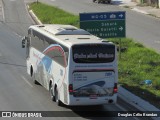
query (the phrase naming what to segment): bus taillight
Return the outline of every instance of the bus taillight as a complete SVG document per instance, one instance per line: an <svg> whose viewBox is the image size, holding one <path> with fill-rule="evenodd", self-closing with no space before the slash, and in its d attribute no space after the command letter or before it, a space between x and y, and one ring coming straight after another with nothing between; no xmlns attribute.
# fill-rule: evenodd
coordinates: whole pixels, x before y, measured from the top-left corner
<svg viewBox="0 0 160 120"><path fill-rule="evenodd" d="M69 88L68 91L69 89L69 94L72 94L73 92L73 85L71 84L69 84Z"/></svg>
<svg viewBox="0 0 160 120"><path fill-rule="evenodd" d="M116 93L118 92L117 83L114 84L114 88L113 92Z"/></svg>

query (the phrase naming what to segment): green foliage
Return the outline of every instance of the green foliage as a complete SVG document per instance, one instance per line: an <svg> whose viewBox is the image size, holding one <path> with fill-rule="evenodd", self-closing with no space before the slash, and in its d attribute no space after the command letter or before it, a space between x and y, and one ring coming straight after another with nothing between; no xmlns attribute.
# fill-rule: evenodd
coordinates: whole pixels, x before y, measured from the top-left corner
<svg viewBox="0 0 160 120"><path fill-rule="evenodd" d="M36 4L38 3L33 3L30 5L30 9L34 10L33 11L41 21L42 23L47 24L68 24L76 26L78 26L78 16L73 15L60 9L56 7L51 6L44 4L40 3Z"/></svg>
<svg viewBox="0 0 160 120"><path fill-rule="evenodd" d="M157 98L160 98L160 55L154 51L149 49L145 48L142 44L133 42L133 40L131 39L125 38L127 39L121 39L121 48L127 48L127 50L126 51L121 53L121 58L119 58L118 66L119 72L119 80L122 85L126 85L131 87L125 87L129 90L130 90L139 96L149 101L153 104L160 107L160 106L155 100ZM152 86L142 85L140 83L145 80L152 80ZM108 39L113 42L119 46L119 44L120 40L118 39ZM148 94L154 94L151 96L156 97L155 99L145 96ZM143 94L140 94L136 91L143 92L145 91L145 95ZM132 88L132 89L129 88L133 87ZM141 91L138 90L141 89Z"/></svg>

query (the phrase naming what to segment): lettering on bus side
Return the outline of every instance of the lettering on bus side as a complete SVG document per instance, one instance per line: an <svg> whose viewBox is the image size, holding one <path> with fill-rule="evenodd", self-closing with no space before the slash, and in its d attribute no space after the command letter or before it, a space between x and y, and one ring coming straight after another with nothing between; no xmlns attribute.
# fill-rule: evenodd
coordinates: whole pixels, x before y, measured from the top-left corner
<svg viewBox="0 0 160 120"><path fill-rule="evenodd" d="M111 44L88 44L84 45L74 45L72 48L73 54L73 58L74 62L79 63L106 63L113 62L115 59L115 45Z"/></svg>

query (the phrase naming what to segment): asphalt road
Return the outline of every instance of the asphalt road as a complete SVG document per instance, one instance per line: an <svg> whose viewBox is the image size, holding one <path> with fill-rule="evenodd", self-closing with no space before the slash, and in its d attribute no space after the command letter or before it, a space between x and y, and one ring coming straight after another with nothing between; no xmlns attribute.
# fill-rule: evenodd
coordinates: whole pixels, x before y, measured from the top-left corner
<svg viewBox="0 0 160 120"><path fill-rule="evenodd" d="M23 1L21 0L6 0L2 2L4 2L5 20L3 23L0 23L0 111L71 111L74 109L89 110L98 109L106 111L120 111L137 110L132 107L132 106L125 104L125 102L121 100L117 100L119 104L115 105L105 105L101 107L92 106L80 107L59 107L53 102L50 99L48 91L43 88L42 86L38 85L34 85L30 78L27 74L26 72L25 55L25 49L21 49L21 37L27 33L27 27L34 23L33 22L28 15ZM98 119L96 118L87 118L85 117L79 113L75 113L80 117L76 117L77 120L80 119ZM115 118L113 117L108 119L115 120L120 120L129 119L133 120L138 118ZM61 120L62 119L67 119L72 120L76 119L72 117L67 118L61 117L63 118L56 117L55 119ZM22 119L20 118L13 118L16 120ZM5 118L0 118L0 119L5 120ZM45 118L46 119L52 119L54 118ZM105 118L100 118L103 119L107 119ZM42 120L44 120L44 118L43 117Z"/></svg>
<svg viewBox="0 0 160 120"><path fill-rule="evenodd" d="M28 13L26 9L26 7L24 3L24 0L1 0L3 1L4 15L4 22L8 27L9 25L10 29L19 35L23 36L26 35L27 35L27 30L30 25L34 23L33 22L30 18Z"/></svg>

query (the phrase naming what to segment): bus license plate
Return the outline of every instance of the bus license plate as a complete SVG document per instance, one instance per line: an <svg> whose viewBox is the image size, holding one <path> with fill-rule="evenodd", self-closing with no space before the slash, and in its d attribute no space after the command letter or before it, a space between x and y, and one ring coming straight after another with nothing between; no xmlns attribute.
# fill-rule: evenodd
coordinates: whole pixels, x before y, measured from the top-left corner
<svg viewBox="0 0 160 120"><path fill-rule="evenodd" d="M90 99L97 99L97 95L90 95Z"/></svg>

